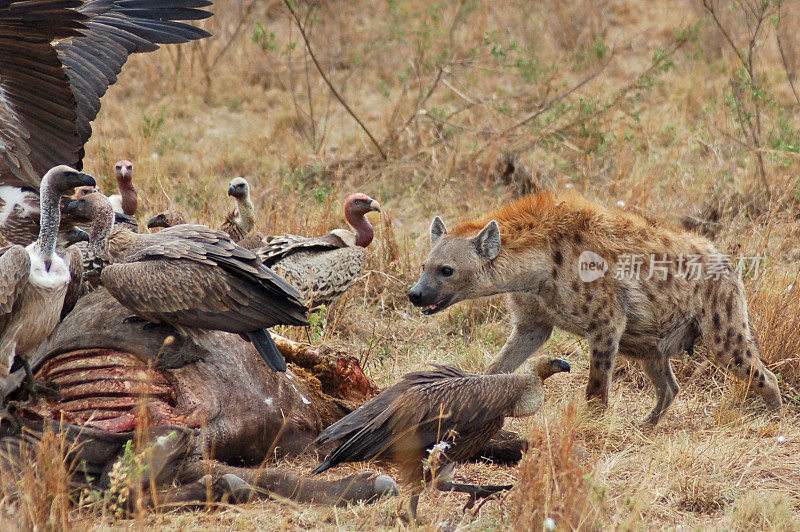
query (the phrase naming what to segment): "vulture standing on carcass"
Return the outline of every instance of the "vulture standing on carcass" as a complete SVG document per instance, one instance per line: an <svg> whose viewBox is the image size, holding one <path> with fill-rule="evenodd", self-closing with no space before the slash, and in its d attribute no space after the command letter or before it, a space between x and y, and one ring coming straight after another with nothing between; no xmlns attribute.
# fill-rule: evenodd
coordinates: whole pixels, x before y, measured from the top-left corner
<svg viewBox="0 0 800 532"><path fill-rule="evenodd" d="M227 214L226 218L220 227L220 230L225 232L230 236L233 241L238 242L245 238L255 227L255 210L250 195L250 188L248 183L243 177L238 177L231 180L228 189L228 195L234 198L236 202L236 206L232 211Z"/></svg>
<svg viewBox="0 0 800 532"><path fill-rule="evenodd" d="M452 476L455 464L467 461L483 448L502 427L505 417L523 417L535 414L543 404L542 382L555 373L571 371L565 360L542 356L531 362L532 373L527 375L511 374L476 375L467 373L454 366L436 365L434 369L406 374L399 383L381 393L323 431L315 442L319 445L335 441L343 441L313 472L320 473L341 463L374 459L383 460L397 464L405 481L413 493L410 503L411 516L416 518L416 510L425 474L423 460L436 449L441 453L433 473L436 488L443 491L457 491L470 494L470 505L478 497L485 497L512 486L485 486L453 483Z"/></svg>
<svg viewBox="0 0 800 532"><path fill-rule="evenodd" d="M135 215L138 207L138 195L136 189L133 184L133 172L132 163L127 160L119 160L115 166L115 175L118 186L119 194L110 195L108 197L115 212L121 212L129 216Z"/></svg>
<svg viewBox="0 0 800 532"><path fill-rule="evenodd" d="M66 252L63 257L56 251L56 240L61 217L60 201L63 194L78 186L95 185L92 177L66 166L62 165L49 170L41 180L40 189L40 228L37 240L26 247L15 245L0 250L0 379L8 378L15 355L19 355L28 375L32 379L28 358L53 331L60 319L72 271L81 268L80 253Z"/></svg>
<svg viewBox="0 0 800 532"><path fill-rule="evenodd" d="M210 36L206 31L176 20L201 20L212 14L201 9L211 4L208 0L91 0L84 2L73 0L0 0L0 235L11 243L26 245L36 239L39 232L39 195L40 177L51 168L63 164L81 170L85 144L91 136L91 123L99 112L101 98L116 78L130 54L157 50L159 44L182 43ZM61 229L70 229L69 219L65 215ZM62 202L63 209L69 201L66 197Z"/></svg>
<svg viewBox="0 0 800 532"><path fill-rule="evenodd" d="M183 224L151 234L138 234L123 228L113 228L114 214L108 199L101 194L91 194L70 203L66 212L93 222L91 238L99 257L106 257L108 263L101 272L102 285L119 301L138 317L149 322L170 325L185 337L198 329L220 330L240 334L250 340L270 367L276 371L285 371L286 364L266 328L280 324L302 326L307 325L306 315L307 309L300 301L301 295L297 290L261 263L254 253L236 245L226 233L203 226Z"/></svg>
<svg viewBox="0 0 800 532"><path fill-rule="evenodd" d="M306 237L290 235L264 237L264 247L254 250L264 263L293 284L304 294L305 300L311 308L331 304L343 294L358 278L367 262L365 249L373 240L374 230L365 215L369 212L380 212L380 203L362 193L357 193L348 197L345 203L345 218L356 233L342 229L335 229L326 235L317 237Z"/></svg>

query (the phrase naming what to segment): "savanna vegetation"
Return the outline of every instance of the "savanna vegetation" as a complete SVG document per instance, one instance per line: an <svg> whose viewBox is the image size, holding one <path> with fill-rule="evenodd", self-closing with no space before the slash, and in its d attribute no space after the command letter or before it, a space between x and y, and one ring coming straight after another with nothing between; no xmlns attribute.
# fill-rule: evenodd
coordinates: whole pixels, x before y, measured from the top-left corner
<svg viewBox="0 0 800 532"><path fill-rule="evenodd" d="M470 371L482 372L503 344L509 329L502 298L463 303L433 317L423 316L405 299L428 249L428 225L436 213L451 222L488 211L509 199L539 189L574 190L597 202L703 232L721 249L738 257L758 257L758 269L745 272L750 310L766 362L779 377L786 406L782 415L768 415L759 400L747 398L745 386L705 358L703 346L673 362L682 393L657 427L649 431L638 424L652 406L651 386L637 367L620 361L615 372L609 410L598 416L588 410L582 397L589 365L585 341L558 331L544 349L570 361L574 372L546 383L547 401L539 415L506 425L531 439L530 451L519 467L472 464L458 468L457 477L491 484L519 483L515 490L463 512L464 495L436 493L422 498L419 511L423 527L434 529L653 529L800 530L800 128L800 3L793 0L577 0L432 2L419 0L346 1L214 0L214 17L202 23L214 38L132 58L105 98L84 163L107 191L114 189L113 162L124 157L134 162L142 221L169 207L182 208L195 222L218 225L231 205L225 191L232 176L249 179L263 233L319 234L344 225L341 202L351 191L364 191L384 205L364 277L337 304L317 315L309 331L283 331L297 338L336 345L358 357L369 375L382 387L433 361L456 364ZM2 526L47 529L359 529L403 528L396 499L351 508L329 508L272 500L205 511L137 512L127 519L113 506L124 493L124 471L137 469L133 454L121 465L114 494L87 494L78 506L65 497L66 464L59 460L59 442L47 440L29 474L21 503L2 505ZM315 458L278 465L308 473ZM331 478L374 466L354 464L328 472Z"/></svg>

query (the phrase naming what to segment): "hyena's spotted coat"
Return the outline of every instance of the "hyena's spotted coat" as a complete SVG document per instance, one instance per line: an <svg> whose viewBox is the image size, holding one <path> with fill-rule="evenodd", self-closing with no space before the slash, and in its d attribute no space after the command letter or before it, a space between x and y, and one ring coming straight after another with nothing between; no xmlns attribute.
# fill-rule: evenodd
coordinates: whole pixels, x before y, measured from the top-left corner
<svg viewBox="0 0 800 532"><path fill-rule="evenodd" d="M670 357L683 350L690 351L695 340L701 334L710 355L740 378L747 380L770 408L781 409L781 400L775 376L761 362L757 343L750 322L741 278L726 256L719 253L709 241L693 233L667 228L629 212L604 208L574 195L558 199L548 194L537 194L512 202L484 217L460 224L449 234L438 216L431 226L432 249L423 266L423 276L409 292L409 298L426 313L435 313L461 300L506 293L514 329L488 372L513 372L548 339L554 326L587 338L592 353L587 398L606 404L614 360L617 352L637 360L656 388L657 404L646 420L655 424L670 405L679 389L670 366ZM579 260L583 252L591 252L602 258L610 270L590 283L581 279ZM634 271L619 271L618 265L636 255L643 263L638 277ZM651 255L658 266L650 270Z"/></svg>

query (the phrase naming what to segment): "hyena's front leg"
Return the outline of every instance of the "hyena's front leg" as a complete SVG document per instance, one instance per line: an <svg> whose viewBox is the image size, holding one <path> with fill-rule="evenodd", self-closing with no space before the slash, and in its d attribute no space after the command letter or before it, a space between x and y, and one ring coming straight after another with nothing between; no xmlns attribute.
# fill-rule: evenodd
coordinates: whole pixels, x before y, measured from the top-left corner
<svg viewBox="0 0 800 532"><path fill-rule="evenodd" d="M517 369L543 345L550 337L553 328L552 324L546 322L540 308L531 295L524 293L514 293L509 295L507 299L513 327L511 334L502 348L498 356L487 369L487 374L512 373Z"/></svg>
<svg viewBox="0 0 800 532"><path fill-rule="evenodd" d="M607 406L613 365L618 349L624 326L615 322L612 314L612 319L606 319L604 323L598 324L598 320L592 320L589 324L589 330L588 343L591 350L589 380L586 391L586 400L598 402L603 407Z"/></svg>

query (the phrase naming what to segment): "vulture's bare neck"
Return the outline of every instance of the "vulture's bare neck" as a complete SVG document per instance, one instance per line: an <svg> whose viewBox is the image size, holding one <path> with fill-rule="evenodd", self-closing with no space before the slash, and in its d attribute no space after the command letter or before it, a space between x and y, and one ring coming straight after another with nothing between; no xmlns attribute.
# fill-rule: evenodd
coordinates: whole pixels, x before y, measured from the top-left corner
<svg viewBox="0 0 800 532"><path fill-rule="evenodd" d="M90 246L95 255L102 257L106 255L108 248L108 240L114 227L115 216L113 210L109 206L96 213L92 223L90 238Z"/></svg>
<svg viewBox="0 0 800 532"><path fill-rule="evenodd" d="M544 399L541 378L535 375L530 377L527 385L517 401L513 406L509 415L512 417L524 417L532 415L539 411L543 405Z"/></svg>
<svg viewBox="0 0 800 532"><path fill-rule="evenodd" d="M364 214L354 215L348 211L346 214L346 218L351 227L354 229L356 234L355 245L362 247L367 247L372 242L374 235L374 231L373 227Z"/></svg>
<svg viewBox="0 0 800 532"><path fill-rule="evenodd" d="M237 198L238 212L240 220L240 225L244 233L247 233L255 227L255 209L249 194L248 194L243 197Z"/></svg>
<svg viewBox="0 0 800 532"><path fill-rule="evenodd" d="M60 195L51 182L49 176L45 176L41 183L40 194L40 229L36 244L36 248L45 262L49 264L52 259L55 249L61 214L60 211Z"/></svg>
<svg viewBox="0 0 800 532"><path fill-rule="evenodd" d="M136 189L131 180L118 180L118 189L120 193L123 213L132 217L136 212L138 207L138 195Z"/></svg>

